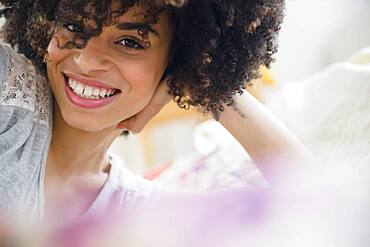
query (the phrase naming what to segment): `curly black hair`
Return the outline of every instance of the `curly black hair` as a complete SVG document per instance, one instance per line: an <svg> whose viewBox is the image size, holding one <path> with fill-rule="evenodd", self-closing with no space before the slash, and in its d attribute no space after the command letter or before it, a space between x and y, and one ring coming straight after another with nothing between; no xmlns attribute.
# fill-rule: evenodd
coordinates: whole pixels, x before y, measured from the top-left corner
<svg viewBox="0 0 370 247"><path fill-rule="evenodd" d="M173 44L171 50L171 61L163 77L168 77L169 92L180 107L185 108L192 105L205 113L209 112L216 113L223 110L223 105L234 105L232 96L246 88L248 83L259 76L259 69L262 64L269 67L273 60L273 56L277 49L277 38L283 18L285 5L284 0L108 0L104 1L100 0L0 0L2 5L1 14L5 16L6 22L2 31L5 40L31 60L46 76L46 67L43 60L47 47L56 28L72 22L78 24L82 29L63 47L68 49L73 48L81 49L85 46L89 39L100 34L104 25L110 25L130 8L136 5L144 6L144 20L148 27L158 22L159 14L163 11L168 11L174 28ZM148 35L148 30L139 30L139 34L144 38Z"/></svg>

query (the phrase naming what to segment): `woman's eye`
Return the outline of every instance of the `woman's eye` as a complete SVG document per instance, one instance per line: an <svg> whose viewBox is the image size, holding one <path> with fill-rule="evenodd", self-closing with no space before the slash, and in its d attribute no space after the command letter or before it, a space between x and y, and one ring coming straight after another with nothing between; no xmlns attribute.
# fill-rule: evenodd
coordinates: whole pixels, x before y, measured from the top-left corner
<svg viewBox="0 0 370 247"><path fill-rule="evenodd" d="M83 31L83 27L81 25L74 23L68 23L63 26L69 31L75 33L82 33Z"/></svg>
<svg viewBox="0 0 370 247"><path fill-rule="evenodd" d="M131 38L125 38L121 40L118 43L124 47L124 48L133 49L138 49L136 50L144 49L144 46L138 42Z"/></svg>

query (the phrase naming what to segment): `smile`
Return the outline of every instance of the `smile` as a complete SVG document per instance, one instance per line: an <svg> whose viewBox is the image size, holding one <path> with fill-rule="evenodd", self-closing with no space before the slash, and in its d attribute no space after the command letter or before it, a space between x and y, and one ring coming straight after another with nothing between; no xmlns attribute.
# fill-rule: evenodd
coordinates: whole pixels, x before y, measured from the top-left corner
<svg viewBox="0 0 370 247"><path fill-rule="evenodd" d="M105 84L94 80L79 78L75 76L70 76L64 73L65 85L65 91L68 99L75 105L85 108L96 108L104 106L112 102L117 95L120 94L121 90L112 88Z"/></svg>
<svg viewBox="0 0 370 247"><path fill-rule="evenodd" d="M113 89L103 88L99 88L86 85L82 84L82 83L70 78L68 78L68 84L69 86L75 94L83 98L94 99L100 99L114 96L114 95L118 92Z"/></svg>

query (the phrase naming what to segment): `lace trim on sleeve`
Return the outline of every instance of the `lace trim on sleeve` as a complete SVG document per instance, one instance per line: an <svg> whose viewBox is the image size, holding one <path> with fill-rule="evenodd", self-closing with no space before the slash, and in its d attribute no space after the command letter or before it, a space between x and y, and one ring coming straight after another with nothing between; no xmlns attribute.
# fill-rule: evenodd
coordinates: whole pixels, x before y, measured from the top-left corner
<svg viewBox="0 0 370 247"><path fill-rule="evenodd" d="M5 66L4 77L4 84L1 92L0 101L0 105L18 107L32 111L35 115L34 120L42 123L48 126L50 125L50 121L49 117L50 113L50 101L51 95L47 80L42 75L37 72L35 67L30 60L25 57L24 55L16 53L10 45L2 44L2 46L4 53Z"/></svg>

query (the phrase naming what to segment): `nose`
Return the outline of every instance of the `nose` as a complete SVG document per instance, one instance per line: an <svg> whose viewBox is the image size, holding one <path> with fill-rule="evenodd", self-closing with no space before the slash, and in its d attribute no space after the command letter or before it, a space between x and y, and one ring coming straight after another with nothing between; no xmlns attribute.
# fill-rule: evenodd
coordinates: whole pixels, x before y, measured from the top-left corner
<svg viewBox="0 0 370 247"><path fill-rule="evenodd" d="M111 68L108 52L106 46L103 41L98 38L100 37L93 37L87 42L86 46L82 49L76 49L76 52L74 56L74 62L78 65L81 72L87 74L94 71L107 71Z"/></svg>

